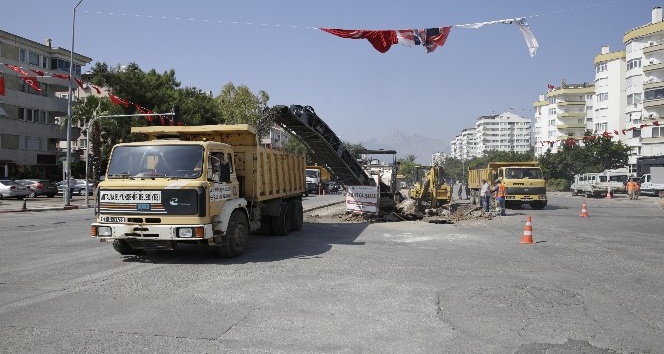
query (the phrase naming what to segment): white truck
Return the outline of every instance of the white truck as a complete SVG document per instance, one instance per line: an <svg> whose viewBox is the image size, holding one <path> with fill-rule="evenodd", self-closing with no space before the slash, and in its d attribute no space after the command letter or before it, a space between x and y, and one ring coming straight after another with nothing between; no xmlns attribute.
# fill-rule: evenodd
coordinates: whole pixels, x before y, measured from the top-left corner
<svg viewBox="0 0 664 354"><path fill-rule="evenodd" d="M650 173L643 175L639 181L640 185L640 194L664 197L664 167L658 166L660 167L650 167Z"/></svg>
<svg viewBox="0 0 664 354"><path fill-rule="evenodd" d="M606 188L600 188L598 185L599 177L599 173L585 173L575 175L575 179L570 188L573 196L581 195L589 197L600 197L606 195Z"/></svg>

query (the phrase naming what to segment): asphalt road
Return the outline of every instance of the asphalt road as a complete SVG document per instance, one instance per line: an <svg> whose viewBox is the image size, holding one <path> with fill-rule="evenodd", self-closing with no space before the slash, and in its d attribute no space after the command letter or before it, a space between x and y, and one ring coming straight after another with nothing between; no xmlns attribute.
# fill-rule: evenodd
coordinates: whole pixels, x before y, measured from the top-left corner
<svg viewBox="0 0 664 354"><path fill-rule="evenodd" d="M657 198L598 200L553 193L545 210L509 209L507 217L449 225L418 222L380 223L341 223L337 215L343 207L315 209L302 230L285 237L254 236L244 255L235 259L217 259L208 248L182 247L172 252L151 252L139 257L118 255L111 246L91 239L87 233L94 216L91 209L0 214L0 353L482 353L664 353L664 238L661 225L664 214ZM519 243L527 215L531 215L534 244L523 245ZM326 204L341 196L309 197L304 206ZM579 217L584 200L590 217Z"/></svg>

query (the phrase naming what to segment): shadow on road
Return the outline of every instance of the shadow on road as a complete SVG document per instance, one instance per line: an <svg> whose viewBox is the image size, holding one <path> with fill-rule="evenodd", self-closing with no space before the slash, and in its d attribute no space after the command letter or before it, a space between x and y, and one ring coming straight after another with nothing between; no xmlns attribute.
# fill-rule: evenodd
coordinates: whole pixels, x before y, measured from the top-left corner
<svg viewBox="0 0 664 354"><path fill-rule="evenodd" d="M251 234L249 244L242 255L236 258L224 259L217 256L214 249L208 246L180 244L172 251L145 251L138 255L132 256L121 256L125 262L180 264L239 264L272 262L290 259L304 259L321 257L335 245L352 245L361 246L365 243L356 241L357 237L361 234L368 225L367 223L305 223L301 231L293 232L287 236L268 236Z"/></svg>

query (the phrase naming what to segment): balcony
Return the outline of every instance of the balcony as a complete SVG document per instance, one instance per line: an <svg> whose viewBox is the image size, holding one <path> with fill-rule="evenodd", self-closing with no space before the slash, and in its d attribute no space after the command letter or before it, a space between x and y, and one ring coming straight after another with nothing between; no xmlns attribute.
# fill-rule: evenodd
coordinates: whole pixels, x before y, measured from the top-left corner
<svg viewBox="0 0 664 354"><path fill-rule="evenodd" d="M643 103L643 107L646 108L664 108L664 98L660 99L645 101Z"/></svg>
<svg viewBox="0 0 664 354"><path fill-rule="evenodd" d="M661 44L657 45L650 45L643 48L643 51L644 55L653 53L664 50L664 44Z"/></svg>
<svg viewBox="0 0 664 354"><path fill-rule="evenodd" d="M559 101L561 102L556 102L558 106L569 106L576 105L585 106L586 102L584 101Z"/></svg>
<svg viewBox="0 0 664 354"><path fill-rule="evenodd" d="M557 118L559 119L574 118L585 118L586 112L562 112L557 114Z"/></svg>
<svg viewBox="0 0 664 354"><path fill-rule="evenodd" d="M641 139L641 143L645 145L646 144L660 144L664 143L664 137L643 137L642 135Z"/></svg>
<svg viewBox="0 0 664 354"><path fill-rule="evenodd" d="M650 89L664 88L664 82L662 81L655 81L657 82L648 83L644 83L643 85L643 89L644 91Z"/></svg>
<svg viewBox="0 0 664 354"><path fill-rule="evenodd" d="M658 70L664 69L664 63L652 63L654 64L645 65L642 67L644 74L652 72Z"/></svg>
<svg viewBox="0 0 664 354"><path fill-rule="evenodd" d="M583 124L561 124L560 125L556 125L554 126L558 129L585 129L587 125Z"/></svg>

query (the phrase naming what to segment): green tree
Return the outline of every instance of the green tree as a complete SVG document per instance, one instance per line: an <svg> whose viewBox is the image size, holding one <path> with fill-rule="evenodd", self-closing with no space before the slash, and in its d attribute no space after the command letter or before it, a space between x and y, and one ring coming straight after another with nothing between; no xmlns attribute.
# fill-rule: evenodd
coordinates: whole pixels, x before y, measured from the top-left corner
<svg viewBox="0 0 664 354"><path fill-rule="evenodd" d="M366 148L360 143L355 144L353 143L348 142L344 142L344 146L351 155L352 156L357 160L362 158L362 153L360 152L366 150Z"/></svg>
<svg viewBox="0 0 664 354"><path fill-rule="evenodd" d="M292 153L301 154L305 154L306 158L306 165L314 165L314 161L311 157L311 154L307 146L302 143L295 135L291 135L283 146L284 151Z"/></svg>
<svg viewBox="0 0 664 354"><path fill-rule="evenodd" d="M266 107L269 100L269 96L266 92L261 90L257 94L253 94L249 88L244 85L236 86L229 82L222 89L219 95L215 98L217 106L224 123L229 124L249 124L256 126L257 121L262 117L262 113Z"/></svg>
<svg viewBox="0 0 664 354"><path fill-rule="evenodd" d="M572 180L574 175L578 174L594 172L599 172L609 169L624 167L627 163L630 150L632 149L621 142L614 142L609 136L594 135L589 131L587 131L582 145L574 139L569 139L563 143L559 151L554 154L549 150L538 159L546 179L559 179Z"/></svg>
<svg viewBox="0 0 664 354"><path fill-rule="evenodd" d="M403 158L398 159L397 161L400 165L399 170L399 174L403 175L406 182L410 184L415 181L415 166L417 165L415 162L416 156L411 154Z"/></svg>

